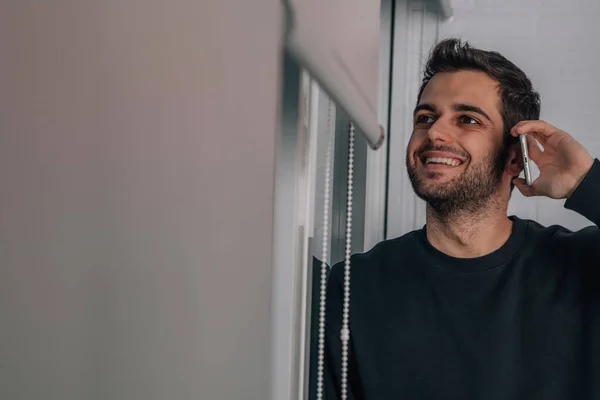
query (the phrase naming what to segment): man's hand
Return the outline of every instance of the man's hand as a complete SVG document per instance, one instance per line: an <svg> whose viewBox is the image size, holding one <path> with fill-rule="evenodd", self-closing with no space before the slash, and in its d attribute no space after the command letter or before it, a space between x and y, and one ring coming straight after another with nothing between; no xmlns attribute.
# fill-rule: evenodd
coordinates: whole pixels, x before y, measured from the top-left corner
<svg viewBox="0 0 600 400"><path fill-rule="evenodd" d="M511 134L516 137L521 134L527 134L528 149L530 158L538 167L540 171L539 177L533 181L531 186L527 185L524 179L518 177L512 181L524 196L545 196L555 199L561 199L570 197L593 165L594 159L586 149L569 134L543 121L535 120L521 122L511 129ZM543 146L544 150L539 149L538 142Z"/></svg>

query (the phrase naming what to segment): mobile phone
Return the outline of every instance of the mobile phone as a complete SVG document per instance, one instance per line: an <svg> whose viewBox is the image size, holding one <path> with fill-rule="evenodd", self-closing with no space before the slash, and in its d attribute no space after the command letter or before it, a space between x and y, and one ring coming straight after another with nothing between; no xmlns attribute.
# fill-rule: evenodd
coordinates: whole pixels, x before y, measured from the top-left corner
<svg viewBox="0 0 600 400"><path fill-rule="evenodd" d="M522 152L524 171L525 179L526 183L530 186L532 183L532 179L530 163L527 140L527 135L522 133L519 137Z"/></svg>

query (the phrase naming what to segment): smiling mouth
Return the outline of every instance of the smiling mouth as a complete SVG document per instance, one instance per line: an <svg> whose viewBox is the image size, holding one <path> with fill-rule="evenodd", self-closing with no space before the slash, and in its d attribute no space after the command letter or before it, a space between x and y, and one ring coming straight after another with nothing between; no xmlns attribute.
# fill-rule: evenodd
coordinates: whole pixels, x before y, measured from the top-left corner
<svg viewBox="0 0 600 400"><path fill-rule="evenodd" d="M454 158L440 157L422 157L421 160L425 166L443 166L456 167L462 164L462 161Z"/></svg>

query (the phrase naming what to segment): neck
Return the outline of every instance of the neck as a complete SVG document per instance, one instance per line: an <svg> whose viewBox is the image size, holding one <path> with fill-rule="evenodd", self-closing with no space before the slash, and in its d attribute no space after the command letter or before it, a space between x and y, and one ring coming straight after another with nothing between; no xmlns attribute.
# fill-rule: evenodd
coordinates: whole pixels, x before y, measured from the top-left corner
<svg viewBox="0 0 600 400"><path fill-rule="evenodd" d="M426 230L427 238L434 247L448 255L459 258L474 258L489 254L501 247L508 239L512 231L512 222L507 216L507 204L503 206L497 202L491 201L478 211L457 211L451 215L441 216L428 205L426 213Z"/></svg>

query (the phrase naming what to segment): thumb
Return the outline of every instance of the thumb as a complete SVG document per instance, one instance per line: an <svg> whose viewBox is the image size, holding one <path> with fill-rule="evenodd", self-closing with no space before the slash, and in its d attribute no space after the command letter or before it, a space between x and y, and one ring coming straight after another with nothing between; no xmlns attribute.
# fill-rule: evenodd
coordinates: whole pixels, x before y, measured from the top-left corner
<svg viewBox="0 0 600 400"><path fill-rule="evenodd" d="M534 188L534 187L527 185L525 179L521 178L516 178L512 181L519 191L526 197L530 197L538 195Z"/></svg>

